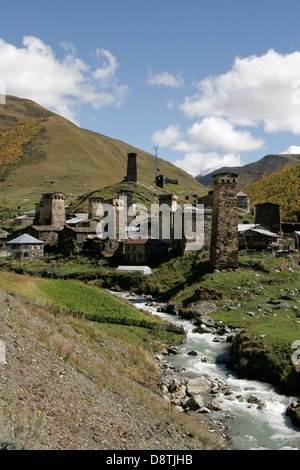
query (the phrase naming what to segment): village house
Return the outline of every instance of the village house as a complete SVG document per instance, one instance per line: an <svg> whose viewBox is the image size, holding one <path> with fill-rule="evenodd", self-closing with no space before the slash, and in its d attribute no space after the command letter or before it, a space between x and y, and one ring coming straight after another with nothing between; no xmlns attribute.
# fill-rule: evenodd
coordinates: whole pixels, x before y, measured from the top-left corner
<svg viewBox="0 0 300 470"><path fill-rule="evenodd" d="M168 252L168 244L158 239L154 239L150 238L141 239L143 238L128 240L123 243L124 253L124 258L125 262L129 264L133 264L142 265L152 263L155 259L159 258L163 258Z"/></svg>
<svg viewBox="0 0 300 470"><path fill-rule="evenodd" d="M22 258L32 259L41 258L44 256L44 242L37 239L27 234L23 234L7 242L7 246L8 248L7 252L8 256L14 256Z"/></svg>
<svg viewBox="0 0 300 470"><path fill-rule="evenodd" d="M78 227L65 226L58 234L58 250L66 256L83 254L96 256L102 253L114 252L118 248L119 244L118 240L112 239L100 240L96 233L96 228L92 227Z"/></svg>
<svg viewBox="0 0 300 470"><path fill-rule="evenodd" d="M250 197L243 192L238 190L237 195L237 204L238 208L243 209L247 212L250 212ZM203 204L206 206L213 206L213 197L214 191L210 190L207 195L198 198L197 203L199 204Z"/></svg>
<svg viewBox="0 0 300 470"><path fill-rule="evenodd" d="M244 209L245 211L250 212L250 197L243 192L241 191L240 190L237 194L237 200L238 208Z"/></svg>
<svg viewBox="0 0 300 470"><path fill-rule="evenodd" d="M15 217L14 221L14 225L17 226L28 226L33 224L34 218L27 215L23 215L21 216Z"/></svg>
<svg viewBox="0 0 300 470"><path fill-rule="evenodd" d="M265 250L270 248L280 240L282 239L282 236L272 232L265 227L259 224L239 224L238 227L239 250L247 249L256 250Z"/></svg>

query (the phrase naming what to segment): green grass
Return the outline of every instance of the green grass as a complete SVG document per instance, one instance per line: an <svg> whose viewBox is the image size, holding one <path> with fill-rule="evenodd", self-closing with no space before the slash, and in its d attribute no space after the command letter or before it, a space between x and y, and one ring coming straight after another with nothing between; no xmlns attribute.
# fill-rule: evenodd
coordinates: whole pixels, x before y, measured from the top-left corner
<svg viewBox="0 0 300 470"><path fill-rule="evenodd" d="M86 266L81 259L70 261L58 260L54 263L45 261L33 262L32 266L33 272L37 269L42 271L48 266L54 266L66 276L84 278L86 283L68 279L49 279L33 276L18 276L12 272L2 272L0 279L0 288L12 290L31 298L36 298L51 304L56 304L71 310L84 312L88 316L95 315L104 319L107 315L115 319L127 317L137 321L142 313L135 310L129 304L121 303L99 287L127 290L154 295L177 304L178 309L185 309L201 305L202 301L197 301L194 292L197 286L217 289L222 295L222 300L207 300L216 304L218 310L210 315L218 322L244 330L251 340L251 347L266 350L269 360L279 368L282 378L291 369L291 346L294 341L300 339L300 278L299 255L288 258L275 258L262 253L248 253L241 252L239 256L239 272L212 272L207 261L197 257L192 253L187 253L182 257L173 258L154 269L152 276L141 276L137 274L119 273L110 266L109 260L104 260L101 266L87 260ZM280 272L278 266L288 267ZM14 262L14 269L18 269L18 263ZM29 269L30 264L24 264L24 268Z"/></svg>

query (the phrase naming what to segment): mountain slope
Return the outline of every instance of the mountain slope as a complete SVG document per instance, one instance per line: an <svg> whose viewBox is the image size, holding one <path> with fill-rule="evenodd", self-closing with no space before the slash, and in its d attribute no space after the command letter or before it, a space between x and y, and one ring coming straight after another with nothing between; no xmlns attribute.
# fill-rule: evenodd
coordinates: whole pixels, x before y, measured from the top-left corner
<svg viewBox="0 0 300 470"><path fill-rule="evenodd" d="M212 183L212 176L215 174L225 172L231 172L239 174L239 178L238 189L243 189L259 180L259 179L264 178L284 168L297 164L300 160L300 155L296 154L278 154L276 155L270 154L255 162L239 167L224 167L203 176L199 175L195 177L196 180L205 186L210 186Z"/></svg>
<svg viewBox="0 0 300 470"><path fill-rule="evenodd" d="M121 141L84 129L80 128L66 119L45 109L32 101L8 96L5 105L0 107L0 141L5 130L13 128L23 123L32 123L42 119L42 129L29 141L24 142L22 149L23 154L8 166L1 176L0 191L0 200L14 203L29 199L28 204L34 205L40 198L41 193L45 191L61 190L72 197L122 181L126 173L127 163L127 152L137 152L138 178L140 183L152 184L154 178L155 156ZM163 175L172 179L178 179L180 186L192 192L196 192L200 195L205 193L205 189L193 177L177 167L162 159L157 159L160 170ZM176 186L172 186L169 191L176 191Z"/></svg>
<svg viewBox="0 0 300 470"><path fill-rule="evenodd" d="M297 218L300 214L300 162L297 164L274 173L266 178L261 179L255 183L246 188L246 192L250 196L251 204L255 205L259 203L270 202L280 204L281 208L281 215L284 220L297 221Z"/></svg>

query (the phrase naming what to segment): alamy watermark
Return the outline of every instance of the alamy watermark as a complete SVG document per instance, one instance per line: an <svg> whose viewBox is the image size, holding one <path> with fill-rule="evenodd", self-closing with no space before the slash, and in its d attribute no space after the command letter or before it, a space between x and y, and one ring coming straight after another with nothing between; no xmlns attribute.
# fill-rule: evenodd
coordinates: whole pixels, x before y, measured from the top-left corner
<svg viewBox="0 0 300 470"><path fill-rule="evenodd" d="M5 82L1 80L0 81L0 105L5 105L6 103L6 89Z"/></svg>
<svg viewBox="0 0 300 470"><path fill-rule="evenodd" d="M6 364L6 346L4 341L0 340L0 364Z"/></svg>
<svg viewBox="0 0 300 470"><path fill-rule="evenodd" d="M133 204L128 207L126 196L120 196L118 200L117 204L99 204L96 211L96 216L100 219L97 225L96 230L98 238L102 240L111 239L118 239L122 241L129 239L144 239L150 237L154 239L169 240L180 240L184 241L186 250L192 250L197 251L202 249L204 244L204 208L203 204L197 204L193 206L185 204L183 210L179 204L175 208L165 204L151 204L150 211L144 204Z"/></svg>
<svg viewBox="0 0 300 470"><path fill-rule="evenodd" d="M300 363L300 340L295 340L292 344L292 349L297 349L292 355L292 361L294 365L299 365Z"/></svg>
<svg viewBox="0 0 300 470"><path fill-rule="evenodd" d="M292 84L292 89L296 90L292 93L291 101L292 99L292 103L297 105L300 104L300 79L296 80L294 80Z"/></svg>

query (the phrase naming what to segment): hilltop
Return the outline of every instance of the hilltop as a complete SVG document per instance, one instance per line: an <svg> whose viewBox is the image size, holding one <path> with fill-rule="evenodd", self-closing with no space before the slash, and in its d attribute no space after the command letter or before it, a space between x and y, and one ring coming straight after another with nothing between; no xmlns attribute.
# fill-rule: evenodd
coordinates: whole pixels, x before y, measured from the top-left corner
<svg viewBox="0 0 300 470"><path fill-rule="evenodd" d="M149 185L153 184L155 164L155 156L147 152L119 140L94 132L80 128L66 119L46 109L32 101L7 95L6 104L0 107L0 165L1 189L0 195L2 203L21 203L26 207L34 207L35 202L39 201L42 192L60 190L66 194L67 198L72 199L78 196L122 181L126 174L127 162L127 154L131 152L137 153L138 171L138 182ZM158 165L161 173L166 177L178 180L181 187L200 195L207 191L193 177L171 163L159 158ZM7 162L2 163L9 147L10 155ZM5 139L5 146L1 155L1 142Z"/></svg>
<svg viewBox="0 0 300 470"><path fill-rule="evenodd" d="M203 176L199 175L195 177L197 181L207 187L209 187L212 183L212 176L215 174L225 172L231 172L239 174L238 190L243 190L257 181L285 168L299 163L300 159L300 155L296 154L269 154L255 162L239 167L224 167L207 174Z"/></svg>
<svg viewBox="0 0 300 470"><path fill-rule="evenodd" d="M300 214L300 162L290 167L286 168L258 181L245 189L250 198L253 205L260 203L269 202L280 204L282 217L286 220L297 221L297 218Z"/></svg>

